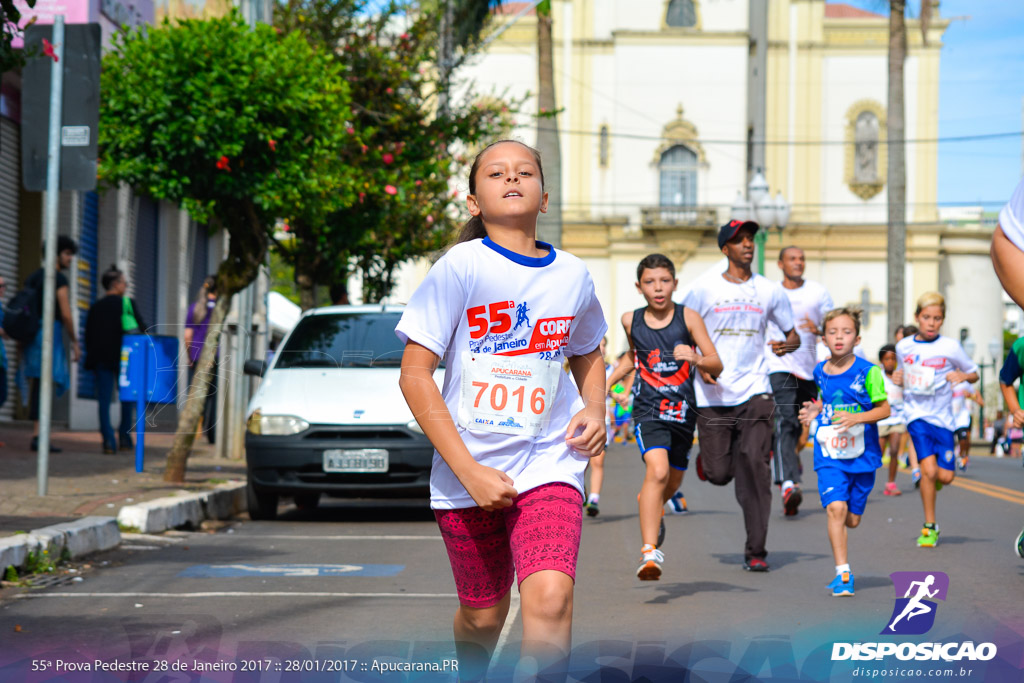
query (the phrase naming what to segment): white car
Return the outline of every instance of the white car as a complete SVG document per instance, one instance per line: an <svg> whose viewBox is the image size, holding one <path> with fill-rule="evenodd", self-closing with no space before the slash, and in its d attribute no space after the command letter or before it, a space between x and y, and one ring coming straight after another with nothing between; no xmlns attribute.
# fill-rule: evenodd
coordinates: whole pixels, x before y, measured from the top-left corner
<svg viewBox="0 0 1024 683"><path fill-rule="evenodd" d="M398 385L403 347L394 331L403 310L401 306L366 305L358 306L333 306L307 311L284 340L271 362L247 361L246 372L264 377L249 405L245 444L248 473L247 500L251 519L275 519L279 496L291 496L300 508L315 508L322 494L340 497L427 497L433 448L412 416ZM434 378L440 387L444 376L440 368Z"/></svg>

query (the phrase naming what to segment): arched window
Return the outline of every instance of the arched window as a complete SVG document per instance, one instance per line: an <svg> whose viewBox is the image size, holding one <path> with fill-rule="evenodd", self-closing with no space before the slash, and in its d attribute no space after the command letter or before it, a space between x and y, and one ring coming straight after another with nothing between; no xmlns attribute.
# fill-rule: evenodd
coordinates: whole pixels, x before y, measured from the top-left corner
<svg viewBox="0 0 1024 683"><path fill-rule="evenodd" d="M698 157L696 153L684 145L675 145L661 155L659 166L660 176L660 203L661 207L672 206L697 206L697 183Z"/></svg>
<svg viewBox="0 0 1024 683"><path fill-rule="evenodd" d="M863 111L857 116L854 133L855 147L854 172L854 182L859 183L875 183L878 179L878 161L879 121L877 115L869 111Z"/></svg>
<svg viewBox="0 0 1024 683"><path fill-rule="evenodd" d="M696 26L697 20L696 12L693 0L670 0L667 10L666 19L667 26L672 27L692 27Z"/></svg>

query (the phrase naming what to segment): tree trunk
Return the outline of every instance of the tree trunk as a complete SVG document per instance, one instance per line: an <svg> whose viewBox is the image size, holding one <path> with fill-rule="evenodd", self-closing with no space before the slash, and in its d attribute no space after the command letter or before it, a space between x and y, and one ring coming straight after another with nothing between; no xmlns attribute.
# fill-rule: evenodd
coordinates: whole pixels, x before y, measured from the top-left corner
<svg viewBox="0 0 1024 683"><path fill-rule="evenodd" d="M888 242L887 265L888 289L888 325L887 336L904 323L905 297L906 217L905 137L904 114L904 66L907 50L904 0L890 0L890 31L888 57L888 90L887 133L888 155L887 184L888 210Z"/></svg>
<svg viewBox="0 0 1024 683"><path fill-rule="evenodd" d="M302 311L309 310L317 306L316 297L316 283L310 274L297 272L295 280L299 290L300 306Z"/></svg>
<svg viewBox="0 0 1024 683"><path fill-rule="evenodd" d="M207 334L185 405L180 414L174 441L167 457L163 480L175 483L183 483L188 458L191 453L199 420L208 394L212 368L215 362L223 325L233 296L251 283L256 277L266 255L269 239L254 206L248 201L238 206L227 208L223 214L232 222L228 228L230 239L228 255L218 268L217 277L218 299L212 312Z"/></svg>
<svg viewBox="0 0 1024 683"><path fill-rule="evenodd" d="M554 84L553 60L552 20L549 3L542 3L537 9L538 101L537 147L542 159L545 181L545 188L549 196L547 213L541 215L538 221L538 239L550 243L556 247L561 247L562 217L561 155L556 114L557 107Z"/></svg>
<svg viewBox="0 0 1024 683"><path fill-rule="evenodd" d="M454 45L455 41L454 34L455 27L454 10L454 0L442 0L443 8L439 33L438 88L437 118L445 120L449 117L450 111L449 101L450 97L450 77L454 62Z"/></svg>

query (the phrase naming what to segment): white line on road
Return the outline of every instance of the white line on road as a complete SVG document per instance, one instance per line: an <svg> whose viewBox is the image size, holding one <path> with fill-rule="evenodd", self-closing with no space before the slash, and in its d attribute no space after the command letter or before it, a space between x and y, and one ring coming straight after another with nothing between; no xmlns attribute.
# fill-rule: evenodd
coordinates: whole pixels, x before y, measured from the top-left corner
<svg viewBox="0 0 1024 683"><path fill-rule="evenodd" d="M235 538L283 539L288 540L374 540L389 541L412 540L421 540L442 541L441 536L409 535L382 535L378 536L364 535L290 535L286 534L278 535L248 534L234 534Z"/></svg>
<svg viewBox="0 0 1024 683"><path fill-rule="evenodd" d="M17 599L68 598L168 598L176 599L189 598L243 597L312 597L316 598L333 597L374 598L441 598L445 599L458 598L457 594L449 593L415 593L397 592L393 593L315 592L261 591L244 592L239 591L212 592L163 593L151 592L73 592L57 592L34 594L21 594L12 596Z"/></svg>
<svg viewBox="0 0 1024 683"><path fill-rule="evenodd" d="M518 616L520 609L520 595L517 587L514 587L511 596L509 612L507 616L495 648L494 653L491 659L492 668L495 662L499 661L504 647L507 643L512 626Z"/></svg>

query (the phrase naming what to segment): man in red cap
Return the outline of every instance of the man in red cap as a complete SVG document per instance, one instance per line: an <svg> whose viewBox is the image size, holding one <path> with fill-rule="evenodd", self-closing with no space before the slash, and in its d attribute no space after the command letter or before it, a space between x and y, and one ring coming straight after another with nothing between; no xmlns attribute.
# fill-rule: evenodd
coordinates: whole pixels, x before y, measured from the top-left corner
<svg viewBox="0 0 1024 683"><path fill-rule="evenodd" d="M696 283L683 304L702 316L725 369L716 381L699 375L695 384L700 452L697 461L697 476L721 487L735 479L735 496L743 511L747 536L744 569L759 572L768 572L765 544L772 497L772 483L769 461L773 437L773 414L775 409L764 351L768 323L772 322L783 332L784 340L769 343L773 352L780 356L799 348L800 338L794 327L790 303L778 284L752 272L751 265L754 255L754 236L759 228L757 222L733 220L719 229L718 243L728 261L728 268L718 277L707 277Z"/></svg>

